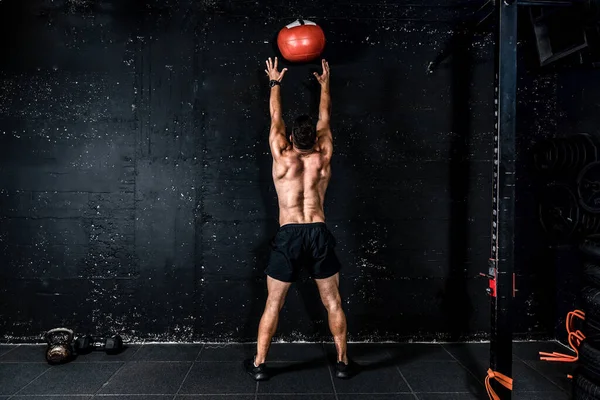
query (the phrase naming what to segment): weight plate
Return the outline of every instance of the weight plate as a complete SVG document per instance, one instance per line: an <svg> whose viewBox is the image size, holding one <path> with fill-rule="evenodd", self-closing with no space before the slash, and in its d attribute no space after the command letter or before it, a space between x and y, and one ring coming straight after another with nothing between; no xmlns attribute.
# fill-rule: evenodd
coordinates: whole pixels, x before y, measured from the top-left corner
<svg viewBox="0 0 600 400"><path fill-rule="evenodd" d="M554 142L557 149L557 161L556 168L559 173L568 169L568 163L566 149L562 142L564 142L562 140L558 139L554 141Z"/></svg>
<svg viewBox="0 0 600 400"><path fill-rule="evenodd" d="M555 239L567 239L577 230L580 219L580 211L576 196L570 188L564 184L549 184L543 191L539 205L539 214L541 225L548 235Z"/></svg>
<svg viewBox="0 0 600 400"><path fill-rule="evenodd" d="M573 164L572 168L576 170L580 169L579 168L579 164L581 159L579 153L579 144L577 140L578 139L573 138L569 143L571 146L571 153L573 156Z"/></svg>
<svg viewBox="0 0 600 400"><path fill-rule="evenodd" d="M588 211L594 213L600 212L600 162L593 162L584 167L580 173L578 178L577 187L580 203L583 208Z"/></svg>
<svg viewBox="0 0 600 400"><path fill-rule="evenodd" d="M576 233L581 234L585 234L586 230L585 225L584 227L585 218L582 214L581 212L579 216L580 218L577 224Z"/></svg>
<svg viewBox="0 0 600 400"><path fill-rule="evenodd" d="M565 170L569 170L573 169L574 165L574 156L570 143L570 139L568 138L564 138L566 139L561 140L560 144L564 149L566 163L565 166Z"/></svg>
<svg viewBox="0 0 600 400"><path fill-rule="evenodd" d="M593 215L589 214L586 213L587 217L586 228L586 232L588 232L588 234L593 234L594 232L595 224L595 220L593 217Z"/></svg>
<svg viewBox="0 0 600 400"><path fill-rule="evenodd" d="M553 170L557 161L554 157L554 146L548 141L544 141L537 144L534 153L534 163L537 170L541 172L548 172Z"/></svg>
<svg viewBox="0 0 600 400"><path fill-rule="evenodd" d="M576 146L577 150L577 156L576 169L578 170L583 167L587 163L585 162L586 156L585 145L581 138L577 136L577 137L574 138L574 145Z"/></svg>
<svg viewBox="0 0 600 400"><path fill-rule="evenodd" d="M583 227L582 232L586 234L586 235L593 234L595 231L596 220L593 215L585 212L581 212L582 218L582 224L581 224Z"/></svg>
<svg viewBox="0 0 600 400"><path fill-rule="evenodd" d="M587 17L589 21L596 22L599 17L600 19L600 0L588 0L585 2L586 10L586 17Z"/></svg>
<svg viewBox="0 0 600 400"><path fill-rule="evenodd" d="M558 147L556 142L553 138L549 141L551 148L551 158L553 161L553 171L559 171L561 167L560 162L560 155Z"/></svg>
<svg viewBox="0 0 600 400"><path fill-rule="evenodd" d="M584 141L586 148L587 155L586 164L591 162L598 161L598 151L597 147L596 142L592 136L588 134L583 133L579 134L583 139L586 139Z"/></svg>
<svg viewBox="0 0 600 400"><path fill-rule="evenodd" d="M590 217L593 221L593 225L591 230L591 234L595 234L599 231L600 227L600 219L598 216L598 215L591 214Z"/></svg>

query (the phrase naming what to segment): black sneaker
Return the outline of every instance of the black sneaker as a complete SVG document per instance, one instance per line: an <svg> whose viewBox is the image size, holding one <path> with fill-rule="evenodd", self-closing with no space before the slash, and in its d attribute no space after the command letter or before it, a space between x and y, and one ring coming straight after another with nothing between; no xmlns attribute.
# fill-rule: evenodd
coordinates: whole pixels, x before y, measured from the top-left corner
<svg viewBox="0 0 600 400"><path fill-rule="evenodd" d="M335 374L336 378L341 379L348 379L352 377L356 372L356 366L349 360L348 365L341 361L338 361L335 366Z"/></svg>
<svg viewBox="0 0 600 400"><path fill-rule="evenodd" d="M259 381L264 381L269 379L269 377L265 363L261 364L257 367L254 366L254 359L248 359L244 361L244 367L246 371L254 380Z"/></svg>

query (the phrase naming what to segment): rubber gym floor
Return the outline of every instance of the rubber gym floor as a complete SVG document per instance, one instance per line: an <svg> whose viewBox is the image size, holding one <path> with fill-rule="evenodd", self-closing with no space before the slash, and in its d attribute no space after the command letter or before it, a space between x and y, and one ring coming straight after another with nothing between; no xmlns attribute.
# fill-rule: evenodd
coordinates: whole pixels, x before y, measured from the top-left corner
<svg viewBox="0 0 600 400"><path fill-rule="evenodd" d="M44 345L0 345L0 400L15 399L106 399L115 400L144 399L165 400L170 399L309 400L386 400L390 399L449 400L487 399L483 383L489 363L489 345L485 343L449 344L350 344L348 353L361 367L360 373L351 380L341 381L333 378L330 361L334 353L333 344L273 344L267 363L275 375L269 381L256 383L243 371L242 360L253 355L254 346L250 344L152 344L130 345L120 354L111 356L101 352L84 355L67 364L50 367L44 360ZM570 381L567 375L572 372L573 365L539 361L538 351L568 351L556 342L514 342L514 398L533 400L569 400Z"/></svg>

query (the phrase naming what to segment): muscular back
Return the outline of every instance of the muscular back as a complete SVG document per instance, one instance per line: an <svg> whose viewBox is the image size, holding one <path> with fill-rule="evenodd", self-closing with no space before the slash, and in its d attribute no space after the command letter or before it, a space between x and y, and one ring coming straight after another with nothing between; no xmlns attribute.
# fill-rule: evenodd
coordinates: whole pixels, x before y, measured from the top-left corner
<svg viewBox="0 0 600 400"><path fill-rule="evenodd" d="M292 223L302 223L325 222L324 210L323 206L326 192L331 175L330 156L324 148L317 145L313 152L302 154L290 146L281 152L281 156L274 158L272 174L278 197L280 212L279 220L281 225Z"/></svg>
<svg viewBox="0 0 600 400"><path fill-rule="evenodd" d="M269 103L271 119L271 126L269 136L269 142L273 157L273 167L272 174L278 197L280 212L280 224L325 222L324 210L323 206L326 191L331 175L330 161L333 151L333 140L329 122L331 109L331 101L329 91L329 64L322 59L323 74L319 75L316 71L314 74L321 87L321 96L319 106L319 117L316 127L316 142L310 151L300 151L293 143L293 137L288 143L281 107L281 80L287 69L279 72L277 68L277 57L273 63L270 58L266 61L267 67L265 71L271 80L271 91Z"/></svg>

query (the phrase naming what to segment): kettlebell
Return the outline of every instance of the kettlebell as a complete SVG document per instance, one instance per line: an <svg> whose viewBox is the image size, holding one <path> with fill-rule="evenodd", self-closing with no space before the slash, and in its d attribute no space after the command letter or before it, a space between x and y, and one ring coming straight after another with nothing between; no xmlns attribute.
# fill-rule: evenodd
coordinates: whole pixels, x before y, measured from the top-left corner
<svg viewBox="0 0 600 400"><path fill-rule="evenodd" d="M72 330L65 328L56 328L51 330L50 330L45 334L45 338L48 344L46 351L46 359L49 364L53 365L66 363L74 357L75 353L74 333Z"/></svg>

